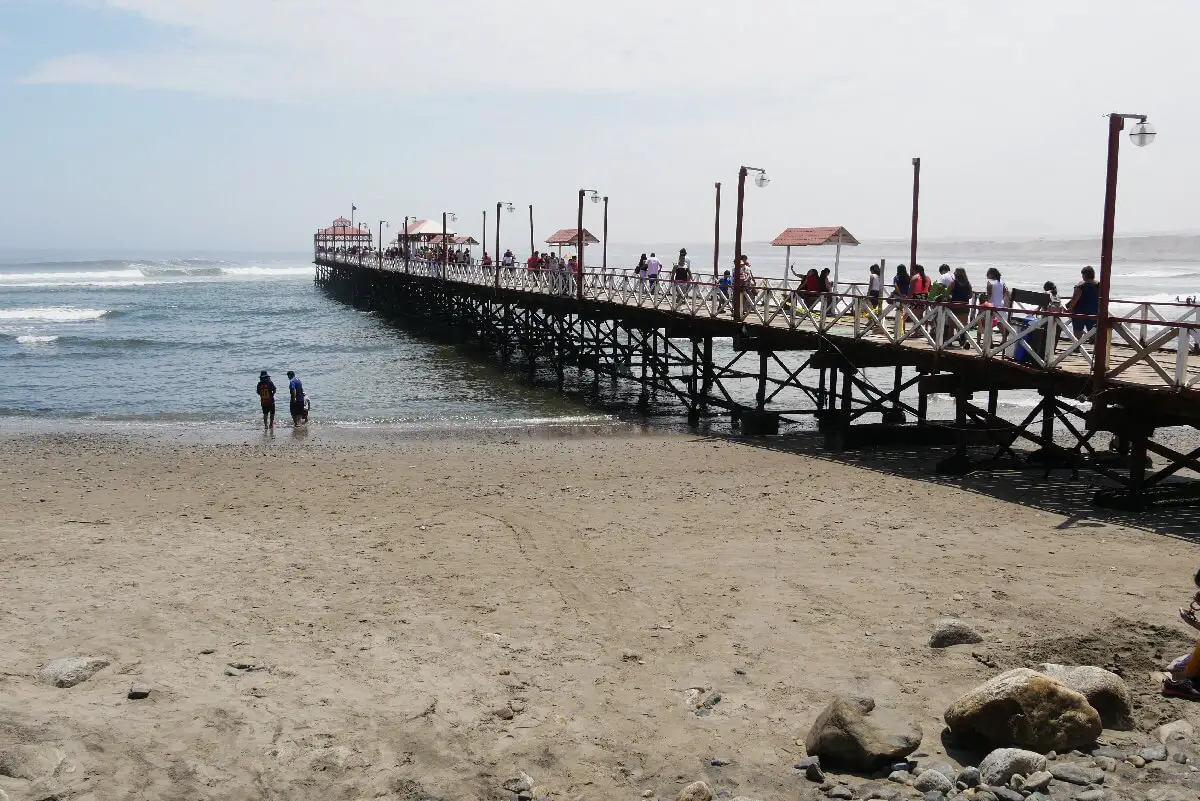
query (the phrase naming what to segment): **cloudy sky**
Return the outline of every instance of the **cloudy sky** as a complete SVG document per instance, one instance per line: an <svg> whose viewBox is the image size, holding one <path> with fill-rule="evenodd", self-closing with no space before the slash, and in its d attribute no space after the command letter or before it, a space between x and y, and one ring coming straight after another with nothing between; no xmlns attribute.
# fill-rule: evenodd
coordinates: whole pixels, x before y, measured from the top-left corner
<svg viewBox="0 0 1200 801"><path fill-rule="evenodd" d="M573 223L576 189L593 187L611 196L610 237L621 242L711 241L713 181L724 182L729 238L738 165L765 166L773 179L768 188L747 190L747 237L766 240L788 225L843 224L863 239L907 236L913 155L922 157L922 235L939 238L1089 235L1100 229L1107 111L1148 113L1161 134L1152 148L1124 147L1119 228L1122 233L1198 232L1193 189L1200 170L1200 60L1193 51L1200 6L1195 0L904 0L608 0L591 4L566 0L0 0L0 147L0 246L280 249L303 247L313 230L355 204L370 221L458 212L467 231L498 201L513 201L523 212L505 219L516 245L527 204L534 204L540 235ZM587 227L599 228L599 208L589 207Z"/></svg>

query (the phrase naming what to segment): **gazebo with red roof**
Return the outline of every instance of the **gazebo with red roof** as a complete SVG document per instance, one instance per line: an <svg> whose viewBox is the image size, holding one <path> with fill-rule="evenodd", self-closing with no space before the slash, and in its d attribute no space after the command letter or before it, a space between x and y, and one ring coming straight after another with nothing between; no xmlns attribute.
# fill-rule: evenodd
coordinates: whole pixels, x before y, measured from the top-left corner
<svg viewBox="0 0 1200 801"><path fill-rule="evenodd" d="M557 248L560 256L564 247L577 246L579 238L579 228L559 229L546 240L546 244ZM589 244L598 244L600 240L593 235L585 228L582 232L585 246Z"/></svg>
<svg viewBox="0 0 1200 801"><path fill-rule="evenodd" d="M787 228L772 241L773 246L786 248L785 263L785 277L791 272L790 251L792 247L821 246L836 245L835 260L833 271L833 287L837 286L840 261L840 253L842 245L858 246L860 242L842 226L834 227L797 227Z"/></svg>
<svg viewBox="0 0 1200 801"><path fill-rule="evenodd" d="M341 247L348 248L358 246L370 247L373 241L372 233L368 230L354 226L350 220L344 217L339 217L328 227L318 230L315 236L315 243L318 249L322 248L331 249Z"/></svg>

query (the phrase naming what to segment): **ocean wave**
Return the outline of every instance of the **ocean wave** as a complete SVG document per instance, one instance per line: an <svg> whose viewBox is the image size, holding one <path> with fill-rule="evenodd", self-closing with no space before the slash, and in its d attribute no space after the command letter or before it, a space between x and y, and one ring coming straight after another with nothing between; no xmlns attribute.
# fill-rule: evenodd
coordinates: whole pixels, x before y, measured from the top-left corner
<svg viewBox="0 0 1200 801"><path fill-rule="evenodd" d="M32 345L49 344L58 341L59 337L51 335L20 335L15 337L16 342L20 344Z"/></svg>
<svg viewBox="0 0 1200 801"><path fill-rule="evenodd" d="M92 321L116 315L115 311L85 308L53 307L42 307L39 308L0 309L0 321L35 321L58 322L77 322Z"/></svg>
<svg viewBox="0 0 1200 801"><path fill-rule="evenodd" d="M8 272L0 271L0 288L44 288L67 287L94 288L129 287L151 284L195 282L214 279L239 280L275 279L312 275L312 266L230 266L226 263L172 263L154 264L134 262L121 264L122 269L111 269L112 265L105 262L101 269L49 271L43 268L27 271Z"/></svg>

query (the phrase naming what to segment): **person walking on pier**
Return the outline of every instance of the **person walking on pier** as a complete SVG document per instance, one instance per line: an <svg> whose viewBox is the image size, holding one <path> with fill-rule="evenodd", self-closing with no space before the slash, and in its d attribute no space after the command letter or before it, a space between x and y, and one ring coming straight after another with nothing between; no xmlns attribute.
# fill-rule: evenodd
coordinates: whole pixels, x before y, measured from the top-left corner
<svg viewBox="0 0 1200 801"><path fill-rule="evenodd" d="M868 300L871 307L875 309L879 309L882 289L881 270L879 264L872 264L869 269Z"/></svg>
<svg viewBox="0 0 1200 801"><path fill-rule="evenodd" d="M987 270L986 297L981 305L986 308L996 309L992 316L994 326L1000 321L1007 321L1007 310L1011 305L1011 292L1003 280L999 270L993 267ZM984 337L986 315L981 315L979 325L980 340ZM1004 330L1001 324L1001 339L1004 340Z"/></svg>
<svg viewBox="0 0 1200 801"><path fill-rule="evenodd" d="M1066 305L1066 310L1072 313L1072 326L1074 335L1078 338L1085 332L1095 329L1099 306L1099 285L1095 278L1094 268L1086 265L1081 271L1081 281L1074 288L1073 295Z"/></svg>
<svg viewBox="0 0 1200 801"><path fill-rule="evenodd" d="M646 264L646 275L651 295L656 295L658 279L662 267L661 263L654 252L651 252Z"/></svg>
<svg viewBox="0 0 1200 801"><path fill-rule="evenodd" d="M646 281L647 261L647 256L644 252L633 270L636 281L636 285L639 293L644 293Z"/></svg>
<svg viewBox="0 0 1200 801"><path fill-rule="evenodd" d="M260 375L256 389L256 393L259 398L263 416L264 430L274 429L275 408L275 398L277 390L267 371L263 370Z"/></svg>
<svg viewBox="0 0 1200 801"><path fill-rule="evenodd" d="M686 249L680 249L679 258L673 269L674 306L678 308L681 304L686 304L688 286L692 278L691 262L687 255Z"/></svg>
<svg viewBox="0 0 1200 801"><path fill-rule="evenodd" d="M969 312L969 305L972 298L972 289L970 281L964 268L960 267L955 269L953 280L949 288L950 308L963 330L958 340L961 347L965 349L969 347L966 325ZM949 340L955 333L952 326L948 326L946 335Z"/></svg>

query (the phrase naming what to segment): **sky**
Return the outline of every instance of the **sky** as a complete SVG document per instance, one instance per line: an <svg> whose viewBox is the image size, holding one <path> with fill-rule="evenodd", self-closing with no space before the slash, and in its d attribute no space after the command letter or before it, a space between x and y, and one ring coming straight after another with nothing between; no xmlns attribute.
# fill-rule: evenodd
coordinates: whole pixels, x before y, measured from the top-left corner
<svg viewBox="0 0 1200 801"><path fill-rule="evenodd" d="M862 240L907 237L911 218L912 157L921 157L921 236L939 238L1098 236L1101 221L1108 112L1146 113L1161 134L1150 148L1122 142L1117 234L1200 232L1194 201L1200 158L1200 104L1194 102L1200 67L1193 45L1200 9L1196 0L904 0L607 0L601 4L554 0L353 0L0 0L0 186L0 247L302 250L315 229L358 205L357 219L390 221L393 236L405 215L433 218L454 211L461 232L481 231L481 212L504 200L518 207L502 221L503 247L528 243L528 205L533 204L538 240L574 223L578 188L595 189L610 197L610 238L615 242L712 242L715 181L723 182L722 240L732 241L738 166L765 167L771 184L746 187L745 237L765 241L787 226L843 225ZM585 228L600 231L600 206L587 206Z"/></svg>

